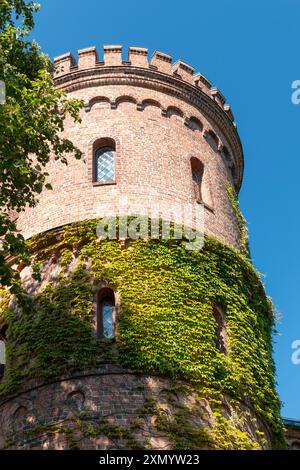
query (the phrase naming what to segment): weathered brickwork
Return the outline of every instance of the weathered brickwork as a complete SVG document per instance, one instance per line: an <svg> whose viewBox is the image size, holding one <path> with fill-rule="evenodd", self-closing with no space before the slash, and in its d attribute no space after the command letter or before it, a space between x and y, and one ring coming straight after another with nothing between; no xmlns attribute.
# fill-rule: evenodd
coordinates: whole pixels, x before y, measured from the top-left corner
<svg viewBox="0 0 300 470"><path fill-rule="evenodd" d="M192 76L192 69L180 62L172 66L167 56L156 54L148 67L145 49L134 48L130 50L130 66L127 61L118 67L121 49L105 47L105 64L95 64L95 52L93 48L79 52L79 66L73 65L70 70L66 69L69 56L56 60L57 74L57 86L68 92L70 96L82 99L87 104L81 114L82 124L75 124L67 119L65 134L84 152L85 158L80 161L70 158L68 166L52 161L49 165L49 179L53 186L53 191L43 192L38 207L26 210L19 220L19 226L26 237L79 220L89 219L103 214L103 207L112 212L125 197L128 204L143 213L153 203L166 211L173 203L182 206L192 203L194 199L191 174L190 159L196 156L204 165L203 198L205 205L205 231L221 240L234 246L239 247L239 237L235 217L227 197L226 182L233 182L238 188L241 183L243 165L241 148L235 128L219 98L220 94L201 81L201 75ZM100 138L113 138L116 143L116 185L92 185L93 145ZM211 129L217 135L216 143L209 137Z"/></svg>
<svg viewBox="0 0 300 470"><path fill-rule="evenodd" d="M299 420L291 419L283 419L284 425L285 425L286 439L288 444L289 450L300 450L300 422Z"/></svg>
<svg viewBox="0 0 300 470"><path fill-rule="evenodd" d="M38 388L30 387L8 401L0 404L0 448L44 450L60 450L73 448L106 450L131 448L170 449L174 447L172 440L165 431L160 428L159 423L160 416L164 417L171 428L175 413L179 410L190 410L189 425L206 431L208 435L214 428L213 414L208 401L204 399L197 403L197 396L192 393L186 394L181 392L181 388L186 385L182 381L176 384L168 379L143 375L136 375L115 366L103 365L101 369L90 375L68 378ZM231 404L228 398L224 396L223 412L235 425L256 441L258 430L266 441L265 447L270 446L270 435L253 410L242 403L238 408ZM217 446L207 438L206 443L202 436L202 449L209 449ZM180 439L184 442L186 430L182 429ZM241 415L246 412L248 417L246 425Z"/></svg>

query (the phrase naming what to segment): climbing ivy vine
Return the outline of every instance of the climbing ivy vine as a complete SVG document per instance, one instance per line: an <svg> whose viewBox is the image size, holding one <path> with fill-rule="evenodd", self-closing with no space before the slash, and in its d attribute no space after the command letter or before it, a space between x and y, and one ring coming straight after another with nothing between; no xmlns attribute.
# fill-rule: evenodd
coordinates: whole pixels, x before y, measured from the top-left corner
<svg viewBox="0 0 300 470"><path fill-rule="evenodd" d="M237 194L235 188L228 182L227 189L227 194L233 210L235 214L237 220L238 226L240 233L240 239L241 251L245 256L250 258L250 252L248 232L246 221L243 215L239 206Z"/></svg>
<svg viewBox="0 0 300 470"><path fill-rule="evenodd" d="M275 437L274 446L279 447L284 445L279 401L275 388L271 335L274 322L272 303L265 293L260 279L249 260L238 251L211 238L206 238L204 248L199 251L186 251L184 241L164 240L132 240L126 249L122 249L117 241L96 239L96 220L74 224L58 231L48 232L32 238L28 244L36 262L40 264L43 279L43 267L49 269L51 262L59 266L58 278L40 284L32 280L35 292L20 311L9 307L9 296L3 292L0 308L0 320L8 324L7 363L4 382L0 387L0 396L12 393L21 384L30 379L46 380L66 374L95 367L104 362L117 362L139 373L158 373L171 378L184 380L191 384L200 396L211 400L217 417L224 392L236 400L251 404L256 412L270 427ZM101 282L105 283L118 292L121 302L119 312L117 336L115 340L98 340L94 333L95 309L93 298ZM215 339L216 321L211 313L215 304L225 312L228 337L228 355L217 350ZM222 418L219 414L217 430L223 435ZM243 448L248 448L242 437ZM176 431L172 430L176 443Z"/></svg>

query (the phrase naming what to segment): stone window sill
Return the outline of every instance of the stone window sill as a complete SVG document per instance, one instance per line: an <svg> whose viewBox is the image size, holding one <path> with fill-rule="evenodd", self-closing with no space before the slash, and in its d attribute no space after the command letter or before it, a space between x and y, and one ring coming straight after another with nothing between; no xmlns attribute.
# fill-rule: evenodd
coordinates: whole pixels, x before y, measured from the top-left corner
<svg viewBox="0 0 300 470"><path fill-rule="evenodd" d="M201 200L197 200L197 203L203 205L205 209L209 210L210 212L214 213L214 209L212 207Z"/></svg>
<svg viewBox="0 0 300 470"><path fill-rule="evenodd" d="M92 183L94 187L100 186L115 185L116 185L116 181L109 181L105 182L94 182Z"/></svg>

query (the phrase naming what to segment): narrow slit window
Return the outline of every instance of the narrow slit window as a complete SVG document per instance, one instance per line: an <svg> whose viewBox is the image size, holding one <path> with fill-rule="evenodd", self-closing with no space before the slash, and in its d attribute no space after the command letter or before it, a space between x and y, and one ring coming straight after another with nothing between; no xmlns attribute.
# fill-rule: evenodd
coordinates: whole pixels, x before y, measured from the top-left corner
<svg viewBox="0 0 300 470"><path fill-rule="evenodd" d="M98 295L97 310L98 310L97 317L97 334L98 338L114 339L115 333L115 296L113 291L109 288L105 288L100 291Z"/></svg>
<svg viewBox="0 0 300 470"><path fill-rule="evenodd" d="M203 172L204 171L203 164L197 159L192 157L191 162L192 178L194 191L194 195L195 199L199 202L202 202L203 198L202 197L202 192Z"/></svg>
<svg viewBox="0 0 300 470"><path fill-rule="evenodd" d="M214 306L213 311L213 315L215 319L216 323L215 334L215 342L217 349L221 352L225 354L227 354L227 332L225 322L224 314L218 307Z"/></svg>
<svg viewBox="0 0 300 470"><path fill-rule="evenodd" d="M0 332L0 379L3 377L5 369L6 361L6 334L7 326L3 326Z"/></svg>

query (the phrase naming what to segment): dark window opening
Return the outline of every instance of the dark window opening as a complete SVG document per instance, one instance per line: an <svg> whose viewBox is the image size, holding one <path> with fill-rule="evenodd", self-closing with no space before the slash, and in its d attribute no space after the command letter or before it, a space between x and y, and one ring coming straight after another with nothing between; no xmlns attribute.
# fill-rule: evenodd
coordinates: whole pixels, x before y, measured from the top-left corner
<svg viewBox="0 0 300 470"><path fill-rule="evenodd" d="M227 354L227 333L225 323L224 315L222 311L217 307L215 306L213 309L213 315L216 321L215 338L215 342L217 349L221 352L225 354Z"/></svg>
<svg viewBox="0 0 300 470"><path fill-rule="evenodd" d="M199 202L202 202L202 185L204 169L203 164L197 159L192 157L191 162L192 178L193 182L194 192L195 199Z"/></svg>
<svg viewBox="0 0 300 470"><path fill-rule="evenodd" d="M115 335L115 296L113 290L108 288L104 288L99 291L97 298L97 337L100 338L113 339Z"/></svg>
<svg viewBox="0 0 300 470"><path fill-rule="evenodd" d="M7 325L3 325L0 331L0 379L3 377L5 369L6 359L6 348L7 336L6 338Z"/></svg>

